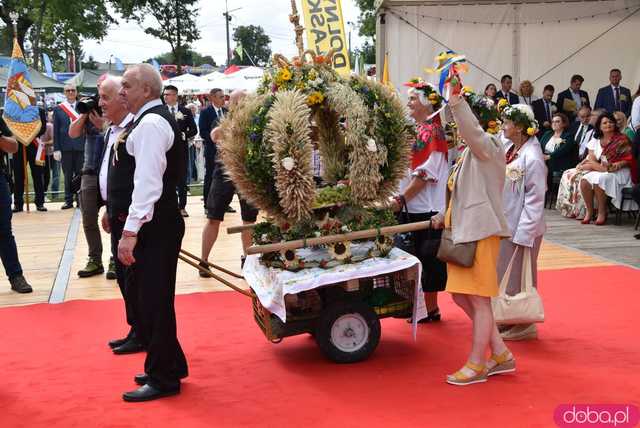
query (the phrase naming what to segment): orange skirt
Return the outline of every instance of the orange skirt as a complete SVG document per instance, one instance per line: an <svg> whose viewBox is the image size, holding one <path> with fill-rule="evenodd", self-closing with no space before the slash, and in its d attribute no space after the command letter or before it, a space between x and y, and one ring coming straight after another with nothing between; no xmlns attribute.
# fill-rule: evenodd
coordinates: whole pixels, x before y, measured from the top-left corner
<svg viewBox="0 0 640 428"><path fill-rule="evenodd" d="M477 247L473 265L468 268L450 263L447 264L447 272L448 276L446 290L447 292L474 295L488 297L492 297L497 296L499 286L497 272L497 264L499 253L501 237L497 236L492 236L477 242Z"/></svg>

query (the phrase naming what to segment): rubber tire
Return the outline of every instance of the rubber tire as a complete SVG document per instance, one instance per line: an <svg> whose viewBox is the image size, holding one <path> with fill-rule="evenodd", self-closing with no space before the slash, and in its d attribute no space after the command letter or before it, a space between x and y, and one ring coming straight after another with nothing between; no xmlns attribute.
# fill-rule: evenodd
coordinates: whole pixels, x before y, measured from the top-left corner
<svg viewBox="0 0 640 428"><path fill-rule="evenodd" d="M377 315L369 305L360 301L340 301L335 302L324 309L319 318L316 326L315 339L322 353L329 359L337 363L353 363L362 361L368 358L376 348L379 342L381 333L381 327L379 319ZM369 336L367 341L363 347L354 352L345 352L335 347L331 340L331 329L334 322L340 317L351 313L359 313L367 323L369 328Z"/></svg>

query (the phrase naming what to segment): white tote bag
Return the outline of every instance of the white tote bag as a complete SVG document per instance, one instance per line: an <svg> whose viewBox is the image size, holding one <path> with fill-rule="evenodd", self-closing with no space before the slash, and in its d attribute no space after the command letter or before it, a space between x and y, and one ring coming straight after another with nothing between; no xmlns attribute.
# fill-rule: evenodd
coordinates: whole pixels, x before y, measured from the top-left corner
<svg viewBox="0 0 640 428"><path fill-rule="evenodd" d="M526 324L544 322L544 310L542 301L535 287L533 287L533 276L531 262L531 249L528 247L522 247L518 246L515 250L500 284L498 296L491 299L495 322L498 324ZM524 248L521 284L521 289L519 293L513 296L506 295L506 289L510 278L513 265L517 255L521 248Z"/></svg>

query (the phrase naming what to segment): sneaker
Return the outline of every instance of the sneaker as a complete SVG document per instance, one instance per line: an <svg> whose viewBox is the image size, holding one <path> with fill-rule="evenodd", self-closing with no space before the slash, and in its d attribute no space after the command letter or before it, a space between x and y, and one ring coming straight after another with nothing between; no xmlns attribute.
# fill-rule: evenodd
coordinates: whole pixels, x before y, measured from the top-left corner
<svg viewBox="0 0 640 428"><path fill-rule="evenodd" d="M27 282L23 275L19 275L9 280L11 285L11 289L18 293L24 294L25 293L30 293L33 291L31 286Z"/></svg>
<svg viewBox="0 0 640 428"><path fill-rule="evenodd" d="M104 273L104 268L101 262L94 260L90 258L87 263L84 269L78 271L78 276L81 278L85 278Z"/></svg>
<svg viewBox="0 0 640 428"><path fill-rule="evenodd" d="M113 280L117 279L116 268L114 259L110 258L109 266L106 274L106 278L109 280Z"/></svg>
<svg viewBox="0 0 640 428"><path fill-rule="evenodd" d="M186 208L185 210L184 208L180 210L181 216L184 217L189 217L189 215L186 210Z"/></svg>

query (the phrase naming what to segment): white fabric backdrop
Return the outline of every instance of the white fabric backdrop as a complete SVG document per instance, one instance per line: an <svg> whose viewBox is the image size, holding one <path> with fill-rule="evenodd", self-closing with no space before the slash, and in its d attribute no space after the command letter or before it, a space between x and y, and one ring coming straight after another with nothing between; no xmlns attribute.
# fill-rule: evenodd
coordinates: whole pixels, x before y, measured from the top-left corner
<svg viewBox="0 0 640 428"><path fill-rule="evenodd" d="M593 105L598 88L608 84L608 71L613 67L622 69L622 84L636 93L640 79L640 11L552 71L540 77L545 72L640 6L640 0L612 0L583 2L504 5L406 6L393 6L393 0L384 3L391 6L389 10L380 9L385 16L384 48L389 56L389 70L392 83L404 94L403 82L417 75L433 81L433 77L425 74L424 68L433 66L433 58L445 48L398 18L392 11L404 18L422 31L458 52L466 55L469 60L486 70L487 74L472 66L463 80L480 93L489 82L500 84L491 75L497 78L504 74L514 75L514 89L517 89L520 80L534 80L535 94L540 96L544 85L549 83L555 85L556 93L567 88L572 74L581 74L585 79L583 87L589 94ZM484 22L529 22L520 26L520 44L514 47L514 25L489 25L450 21L445 19ZM382 77L383 59L378 59L378 76ZM598 14L618 10L609 15L590 17ZM561 21L568 18L586 17L578 20ZM520 70L518 79L516 73L518 65Z"/></svg>

